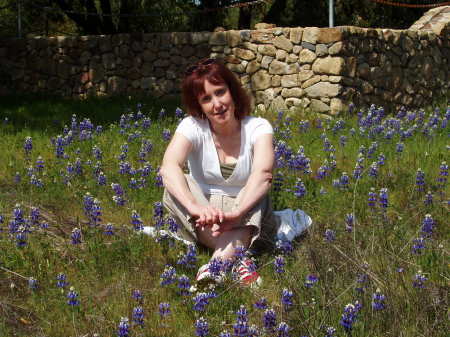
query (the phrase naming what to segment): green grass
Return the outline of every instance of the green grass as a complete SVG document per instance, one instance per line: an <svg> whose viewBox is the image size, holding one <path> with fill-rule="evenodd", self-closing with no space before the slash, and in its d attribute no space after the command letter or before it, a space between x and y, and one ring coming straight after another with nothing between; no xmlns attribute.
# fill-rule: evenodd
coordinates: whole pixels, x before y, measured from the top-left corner
<svg viewBox="0 0 450 337"><path fill-rule="evenodd" d="M195 336L194 322L201 316L208 320L210 331L209 336L218 336L223 329L231 332L240 304L249 310L249 323L261 328L263 312L252 305L263 296L277 314L277 324L284 320L291 327L290 336L325 336L325 326L334 326L338 336L446 336L449 282L448 245L448 182L442 187L437 183L441 162L448 157L448 127L434 129L431 136L424 135L420 125L412 136L404 140L404 152L399 155L394 148L400 140L397 133L389 140L380 135L371 139L359 134L355 116L345 116L345 127L335 133L331 131L337 120L326 122L318 129L315 115L298 115L290 121L266 115L278 129L276 136L278 142L287 132L291 136L284 140L295 155L301 145L309 159L312 173L304 173L287 168L278 168L274 174L283 178L282 190L270 192L275 208L301 208L313 218L313 227L295 242L293 254L286 257L286 273L278 275L274 272L273 258L280 253L273 249L262 250L256 257L264 282L261 288L254 290L239 287L230 281L214 289L219 296L212 299L204 312L192 311L192 298L180 296L176 285L160 286L160 276L167 264L175 266L178 277L185 273L192 281L199 265L208 261L211 252L199 247L197 269L177 265L179 254L187 249L178 242L172 247L167 241L158 242L135 232L131 223L132 209L138 212L145 225L154 225L154 203L161 200L163 189L155 185L156 173L167 143L161 135L164 128L174 132L177 124L174 114L180 100L158 101L151 98L109 98L78 101L32 96L28 97L10 97L1 102L0 121L7 117L10 123L0 125L0 214L5 218L0 228L0 336L115 336L121 316L131 318L133 308L141 304L145 313L145 327L131 325L130 336ZM103 126L103 132L83 141L77 138L64 149L69 158L56 158L51 139L62 133L63 125L70 126L72 114L76 114L78 122L85 118ZM118 156L124 143L128 143L127 161L137 170L145 164L137 159L144 138L153 143L153 150L144 158L152 168L144 188L130 189L129 184L131 176L120 174ZM38 207L41 215L38 224L34 224L24 247L18 247L8 228L16 204L20 204L26 219L32 207ZM137 103L143 104L142 112L152 120L149 129L131 127L121 134L117 121L123 113L137 113ZM83 210L83 198L87 192L99 200L101 208L101 226L91 227ZM426 248L419 254L411 253L412 241L421 235L422 220L430 213L436 224L431 237L426 239ZM351 333L345 331L339 323L345 305L356 301L363 305ZM334 147L336 166L325 179L316 178L317 170L331 156L323 151L323 132ZM373 156L364 160L364 175L357 181L352 174L361 144L368 149L375 140L379 145ZM57 273L66 273L69 284L79 293L80 306L67 306L68 287L63 291L55 286ZM378 194L382 188L388 188L389 204L385 212L377 205L373 211L366 204L371 187ZM30 184L27 168L34 165L39 155L44 161L43 172L33 172L43 183L43 188ZM125 190L126 206L119 207L112 201L111 182L120 183ZM376 178L368 177L368 169L382 152L387 157ZM293 307L286 312L281 305L280 294L285 287L293 292ZM376 311L371 308L372 295L377 289L386 297L384 310ZM69 161L73 166L78 158L82 161L83 173L65 178ZM299 199L292 193L297 178L301 178L307 189L306 195ZM423 289L412 287L413 278L420 269L428 278ZM347 189L333 187L333 179L340 179L342 172L348 172L350 183ZM418 167L425 172L425 190L418 192L415 182ZM98 162L107 180L106 186L99 186L93 171ZM170 302L171 314L163 320L157 313L160 302ZM76 227L82 230L82 244L71 245L71 231ZM345 229L345 215L355 213L356 222L351 233ZM310 274L318 275L319 281L310 289L304 285L305 277ZM26 136L32 137L33 149L28 156L22 147ZM336 240L328 243L323 237L326 229L335 230ZM310 128L305 132L298 132L299 120L310 120ZM130 296L135 288L145 295L140 304ZM115 236L104 235L105 223L114 224ZM433 205L426 206L423 201L428 189L433 195ZM29 289L28 280L31 276L40 283L36 290ZM93 145L103 150L99 161L92 156ZM438 107L441 120L449 104L445 102ZM342 134L348 137L344 148L338 144ZM260 330L260 336L274 336L278 334ZM162 107L168 112L163 119L158 116ZM17 171L21 178L20 183L13 182ZM139 138L129 139L136 131L141 133ZM427 109L426 123L434 107ZM418 122L405 123L405 130ZM350 128L356 128L356 133L351 135ZM48 228L42 228L42 222L48 223Z"/></svg>

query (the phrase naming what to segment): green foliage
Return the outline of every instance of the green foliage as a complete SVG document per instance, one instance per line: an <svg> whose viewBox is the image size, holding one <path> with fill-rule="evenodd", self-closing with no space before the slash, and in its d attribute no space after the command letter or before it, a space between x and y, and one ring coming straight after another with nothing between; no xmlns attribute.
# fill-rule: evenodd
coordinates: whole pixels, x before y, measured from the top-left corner
<svg viewBox="0 0 450 337"><path fill-rule="evenodd" d="M169 129L173 134L178 121L173 114L178 102L158 102L140 98L90 99L79 101L25 97L11 97L0 108L0 213L5 219L0 228L0 336L116 335L120 317L131 317L134 306L142 305L145 313L145 327L131 325L131 336L195 336L193 322L202 315L210 323L210 336L216 336L225 329L231 332L240 304L249 310L249 322L260 327L263 312L252 307L263 296L278 315L277 324L283 320L292 328L290 336L325 336L324 326L335 326L340 337L346 333L339 323L345 304L359 300L363 306L350 335L445 336L448 301L448 181L443 188L437 182L440 163L448 157L447 139L449 127L435 127L428 136L423 131L435 109L428 109L422 121L402 122L404 130L419 125L413 135L402 140L406 148L400 155L395 148L401 137L397 133L390 139L381 134L368 137L368 129L360 131L355 115L343 116L344 128L335 130L339 120L318 120L319 115L267 116L275 127L278 149L282 139L295 155L301 145L310 161L311 174L281 166L275 171L283 177L282 189L270 192L276 208L301 208L313 218L313 225L306 235L294 242L294 253L286 258L286 273L277 275L273 269L273 260L278 251L264 250L256 257L264 283L259 289L240 288L230 280L215 289L219 297L212 299L205 312L193 312L191 299L181 297L176 285L160 286L160 276L167 263L176 267L178 277L185 273L192 281L199 265L209 260L210 252L200 248L196 269L176 264L180 254L187 250L181 243L160 242L135 232L131 223L131 211L136 209L147 227L154 224L153 203L161 200L163 189L154 185L156 171L151 171L144 188L132 189L129 185L131 176L118 173L119 155L124 144L128 144L127 160L136 169L143 167L138 156L143 138L151 141L153 149L145 158L155 170L159 166L167 142L162 137L162 130ZM62 133L63 125L70 125L74 112L79 123L84 117L103 125L103 131L86 140L75 139L65 150L69 158L56 158L51 139ZM27 219L33 206L40 209L39 224L32 224L26 246L17 247L15 237L9 234L9 223L18 202ZM101 202L101 225L91 227L83 209L83 198L88 192ZM422 220L430 213L435 222L434 231L420 254L413 254L411 249L414 239L421 235ZM133 123L121 133L117 120L121 113L137 115L138 110L151 119L150 128L134 127ZM379 144L371 159L365 154L363 177L354 180L352 173L361 145L368 149L375 140ZM56 287L57 273L65 273L70 284L79 294L80 306L67 306L68 286L64 291ZM372 186L378 194L382 188L388 188L389 204L385 211L379 204L372 211L367 205L367 196ZM336 167L323 179L317 177L318 168L327 160L331 163L331 152L324 152L324 134L335 148ZM44 159L44 170L35 173L45 184L40 188L30 184L26 169L35 163L39 155ZM92 154L94 144L102 150L101 168L107 178L107 185L99 185L93 169L97 161ZM112 200L111 182L121 183L125 191L126 205L118 207ZM279 299L283 287L294 292L294 305L290 311L283 310ZM78 156L83 164L83 172L64 182L68 162L74 163ZM385 296L386 309L379 311L371 309L372 296L378 287ZM382 152L386 156L385 165L380 165L378 178L368 176L368 167ZM412 287L413 278L420 269L428 278L423 289ZM158 305L162 302L170 302L172 314L165 318L158 317ZM345 170L351 180L347 188L333 186L333 179L338 179ZM296 197L293 193L297 178L301 178L307 189L306 196ZM425 172L425 190L417 190L416 173L419 167ZM82 230L81 244L72 245L70 237L74 227ZM353 212L356 220L350 233L346 228L345 215ZM303 283L310 273L318 276L319 280L311 289ZM26 136L32 137L33 149L29 155L22 147ZM134 288L142 291L145 300L139 302L130 297ZM105 223L114 223L115 236L104 235ZM329 243L323 238L326 229L335 231L336 239ZM440 122L449 106L447 101L438 107ZM424 205L425 194L429 189L434 197L432 205ZM37 278L39 287L32 291L28 286L29 277ZM308 119L310 127L300 132L299 125ZM342 134L348 137L345 146L339 145ZM13 181L17 171L22 177L20 184ZM161 106L166 107L166 116L160 117ZM136 139L130 138L137 130L142 134ZM265 336L277 335L262 331ZM60 123L50 123L56 117ZM9 124L2 122L7 115Z"/></svg>

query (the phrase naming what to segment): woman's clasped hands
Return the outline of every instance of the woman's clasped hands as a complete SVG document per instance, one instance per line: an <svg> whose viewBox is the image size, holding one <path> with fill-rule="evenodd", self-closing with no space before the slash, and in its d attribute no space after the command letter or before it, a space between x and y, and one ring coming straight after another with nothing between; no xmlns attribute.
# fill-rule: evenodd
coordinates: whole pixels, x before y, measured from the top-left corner
<svg viewBox="0 0 450 337"><path fill-rule="evenodd" d="M217 208L210 205L197 205L192 208L190 213L192 220L195 224L195 227L202 231L206 229L204 228L210 227L213 237L216 237L223 233L232 229L234 225L238 224L241 220L242 217L238 211L234 210L233 211L224 213L223 211Z"/></svg>

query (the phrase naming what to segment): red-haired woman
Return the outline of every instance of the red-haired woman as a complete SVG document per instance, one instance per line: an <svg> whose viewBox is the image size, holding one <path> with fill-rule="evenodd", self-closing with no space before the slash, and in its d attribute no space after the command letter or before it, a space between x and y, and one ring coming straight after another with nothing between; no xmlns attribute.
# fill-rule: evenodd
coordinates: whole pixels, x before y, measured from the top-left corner
<svg viewBox="0 0 450 337"><path fill-rule="evenodd" d="M250 99L237 78L221 61L213 59L206 59L187 69L182 85L182 99L189 116L180 123L165 153L160 172L163 178L165 189L163 200L165 206L181 225L180 234L188 240L198 242L214 250L213 261L234 259L236 247L248 248L255 243L264 243L271 240L275 227L271 205L267 194L271 185L274 161L273 138L273 128L267 120L250 116ZM252 267L252 262L247 258L239 258L233 270L242 284L249 284L260 281L260 277ZM211 274L209 264L200 267L196 281L209 278L221 279ZM189 175L184 175L183 168L188 161Z"/></svg>

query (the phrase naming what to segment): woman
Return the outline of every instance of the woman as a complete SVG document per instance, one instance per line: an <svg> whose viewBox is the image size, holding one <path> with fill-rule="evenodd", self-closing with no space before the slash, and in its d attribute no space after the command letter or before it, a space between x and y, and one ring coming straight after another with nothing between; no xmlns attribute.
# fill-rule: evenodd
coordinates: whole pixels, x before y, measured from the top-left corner
<svg viewBox="0 0 450 337"><path fill-rule="evenodd" d="M269 122L262 118L250 117L250 99L233 73L219 61L214 59L206 59L189 68L186 73L182 83L182 97L189 116L180 123L165 153L160 171L165 187L163 202L166 207L181 225L180 235L191 241L197 241L214 250L212 258L222 260L234 259L236 246L248 248L256 242L270 241L275 227L270 201L267 194L270 188L274 161L273 140L273 130ZM235 269L241 283L248 284L260 280L259 276L251 267L251 259L240 259ZM197 281L211 277L207 264L198 269ZM183 168L188 161L189 175L184 175Z"/></svg>

